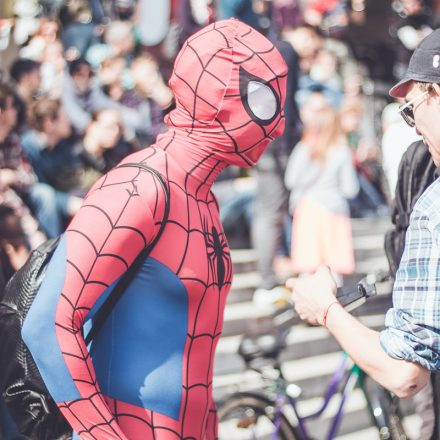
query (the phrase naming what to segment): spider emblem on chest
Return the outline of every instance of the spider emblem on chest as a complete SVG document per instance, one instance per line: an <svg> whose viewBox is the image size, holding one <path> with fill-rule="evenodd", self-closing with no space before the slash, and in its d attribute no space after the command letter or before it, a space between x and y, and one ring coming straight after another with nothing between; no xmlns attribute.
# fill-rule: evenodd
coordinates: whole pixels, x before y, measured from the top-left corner
<svg viewBox="0 0 440 440"><path fill-rule="evenodd" d="M227 281L230 281L232 269L231 259L227 241L223 232L219 232L215 226L211 226L211 231L209 231L209 227L204 221L204 234L209 264L215 279L217 282L219 290L224 286Z"/></svg>

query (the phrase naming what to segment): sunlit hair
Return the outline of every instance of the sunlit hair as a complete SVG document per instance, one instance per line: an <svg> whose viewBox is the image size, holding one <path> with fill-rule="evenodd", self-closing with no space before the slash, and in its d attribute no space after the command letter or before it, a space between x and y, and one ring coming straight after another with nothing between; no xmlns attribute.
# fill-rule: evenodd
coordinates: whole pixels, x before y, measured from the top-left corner
<svg viewBox="0 0 440 440"><path fill-rule="evenodd" d="M52 41L54 41L58 38L60 37L60 22L56 19L44 17L42 17L39 21L39 25L37 30L34 35L34 37L38 37L47 38L47 33L46 35L48 25L52 25L51 24L55 25L56 29L54 34L52 37Z"/></svg>
<svg viewBox="0 0 440 440"><path fill-rule="evenodd" d="M147 64L157 69L158 69L158 65L157 61L154 57L154 56L148 53L144 53L144 54L138 56L133 60L131 64L131 68L132 70L141 69Z"/></svg>
<svg viewBox="0 0 440 440"><path fill-rule="evenodd" d="M133 26L130 22L122 21L112 21L107 28L104 34L104 39L105 43L110 45L118 42L132 35Z"/></svg>
<svg viewBox="0 0 440 440"><path fill-rule="evenodd" d="M44 125L45 120L48 119L54 121L58 118L59 112L61 108L61 103L59 100L55 99L42 98L34 101L31 105L28 111L28 119L31 127L38 131L43 131Z"/></svg>
<svg viewBox="0 0 440 440"><path fill-rule="evenodd" d="M344 115L348 113L355 113L358 115L362 115L363 111L363 107L361 99L357 97L352 97L354 98L348 98L343 101L340 111L340 115Z"/></svg>
<svg viewBox="0 0 440 440"><path fill-rule="evenodd" d="M104 108L99 110L92 114L92 121L95 122L99 122L101 119L103 115L110 114L114 115L118 121L118 125L121 130L123 129L122 123L121 114L119 110L115 108Z"/></svg>
<svg viewBox="0 0 440 440"><path fill-rule="evenodd" d="M305 128L303 138L304 143L309 146L311 158L321 161L325 161L328 151L335 146L343 145L347 145L341 125L340 121L340 117L337 111L331 107L327 106L316 111L313 118Z"/></svg>

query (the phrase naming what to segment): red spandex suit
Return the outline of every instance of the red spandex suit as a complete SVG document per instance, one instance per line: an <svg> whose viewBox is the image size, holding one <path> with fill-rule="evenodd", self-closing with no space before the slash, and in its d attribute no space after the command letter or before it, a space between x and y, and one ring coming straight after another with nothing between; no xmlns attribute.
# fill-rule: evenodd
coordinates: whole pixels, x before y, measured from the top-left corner
<svg viewBox="0 0 440 440"><path fill-rule="evenodd" d="M137 440L214 439L217 435L217 418L212 396L213 363L215 348L222 331L224 306L231 283L232 267L228 246L219 218L219 208L210 187L223 168L229 165L248 167L255 164L271 140L283 133L284 124L283 110L287 69L282 57L272 43L252 28L234 18L209 25L188 39L177 57L170 83L176 99L176 108L165 118L169 130L158 137L155 144L126 158L123 163L145 163L162 175L170 191L169 215L159 240L90 346L86 346L83 335L87 325L117 282L139 253L154 239L164 218L165 194L154 175L140 168L126 167L113 169L93 186L63 237L49 265L44 281L24 323L23 338L31 351L49 391L75 432L82 439L124 439Z"/></svg>

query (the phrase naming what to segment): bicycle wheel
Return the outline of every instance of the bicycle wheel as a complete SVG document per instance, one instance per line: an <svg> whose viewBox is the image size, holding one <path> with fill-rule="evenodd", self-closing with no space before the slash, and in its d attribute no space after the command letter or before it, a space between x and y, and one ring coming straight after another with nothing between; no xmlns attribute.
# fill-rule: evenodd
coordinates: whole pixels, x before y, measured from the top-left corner
<svg viewBox="0 0 440 440"><path fill-rule="evenodd" d="M368 404L369 411L374 423L377 427L379 431L379 440L408 440L409 438L405 432L402 422L402 417L399 408L399 400L397 396L393 396L390 392L381 386L371 378L365 377L364 383L362 388Z"/></svg>
<svg viewBox="0 0 440 440"><path fill-rule="evenodd" d="M219 427L219 440L272 440L276 439L283 440L296 440L299 438L283 413L277 413L274 402L263 396L258 394L248 393L237 393L228 398L225 402L218 407Z"/></svg>

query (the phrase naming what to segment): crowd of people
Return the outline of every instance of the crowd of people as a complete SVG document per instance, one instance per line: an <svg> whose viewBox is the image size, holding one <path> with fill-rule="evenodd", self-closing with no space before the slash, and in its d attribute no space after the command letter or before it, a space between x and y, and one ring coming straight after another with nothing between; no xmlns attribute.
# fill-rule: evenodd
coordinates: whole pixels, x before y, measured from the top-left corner
<svg viewBox="0 0 440 440"><path fill-rule="evenodd" d="M135 36L135 27L131 15L123 16L122 12L105 26L93 22L89 5L73 2L61 5L52 4L48 12L39 4L31 24L20 23L26 18L3 19L0 25L3 30L8 30L1 55L2 81L0 85L1 153L1 205L5 207L2 219L5 225L12 225L1 230L3 286L13 271L24 262L29 251L47 238L54 238L64 230L68 221L81 205L82 198L97 179L129 154L151 144L164 127L163 115L172 105L173 97L160 72L158 62L154 56L141 50ZM28 33L23 44L18 44L20 29ZM89 41L84 41L87 28Z"/></svg>
<svg viewBox="0 0 440 440"><path fill-rule="evenodd" d="M0 27L1 111L1 203L15 231L1 230L3 284L18 266L16 252L25 259L27 252L45 239L58 236L81 203L81 198L98 178L130 153L149 146L164 129L163 116L174 106L172 93L167 85L175 56L186 38L209 22L234 16L253 26L275 41L285 57L289 58L290 100L286 107L288 126L282 141L269 149L275 157L275 166L266 154L256 171L257 179L265 179L265 161L278 183L277 206L260 205L261 184L239 208L247 212L248 234L253 240L238 245L252 245L270 257L259 267L268 289L277 284L274 276L264 276L273 264L272 253L290 254L290 229L307 243L313 230L303 231L297 223L274 234L276 249L267 252L267 244L259 244L262 229L280 229L302 196L319 192L322 180L305 182L295 170L302 151L317 159L302 164L306 175L310 166L318 175L325 164L323 146L329 136L352 157L354 172L339 195L349 206L329 210L339 215L356 217L388 214L396 180L398 157L417 136L405 130L396 115L394 104L382 110L389 101L379 86L400 76L412 49L435 26L437 5L419 0L404 0L379 7L370 1L229 0L173 1L154 6L154 2L129 0L103 1L70 0L66 2L22 0L2 4ZM221 197L225 207L223 218L234 247L234 233L243 236L233 219L237 218L235 197ZM346 261L336 272L349 273L354 268L347 223L340 239L347 244ZM368 46L359 30L370 27L373 17L375 33L388 30L387 38L373 39ZM333 123L332 133L322 133L315 116L318 112ZM377 65L384 55L393 59L389 69L378 70ZM276 212L272 218L258 219L258 212L267 207ZM309 258L317 262L323 259L316 249L308 249ZM316 264L299 267L293 254L293 269L312 271ZM288 158L297 143L301 144L291 159L285 184L284 179ZM291 243L294 254L305 250L299 241ZM314 215L298 208L295 212L304 219ZM225 179L237 176L238 171L223 175ZM288 209L288 187L292 192ZM332 190L335 198L338 191L337 184ZM373 14L382 14L380 23ZM252 235L250 223L257 225ZM340 256L327 256L327 262ZM322 193L317 202L326 198ZM18 240L20 247L11 246Z"/></svg>

